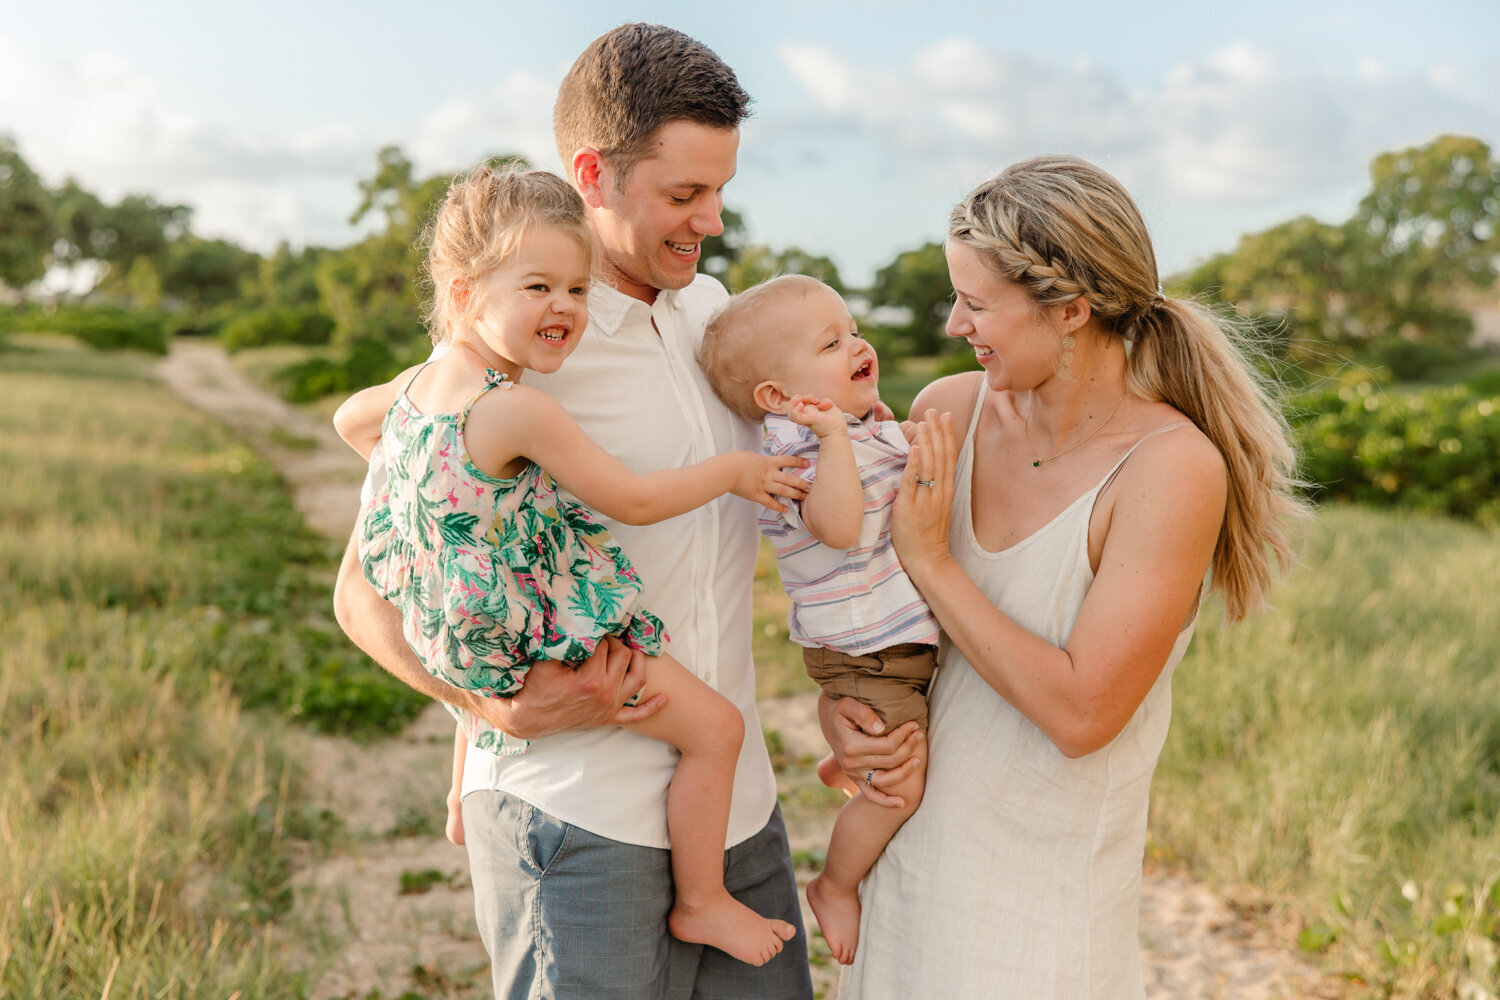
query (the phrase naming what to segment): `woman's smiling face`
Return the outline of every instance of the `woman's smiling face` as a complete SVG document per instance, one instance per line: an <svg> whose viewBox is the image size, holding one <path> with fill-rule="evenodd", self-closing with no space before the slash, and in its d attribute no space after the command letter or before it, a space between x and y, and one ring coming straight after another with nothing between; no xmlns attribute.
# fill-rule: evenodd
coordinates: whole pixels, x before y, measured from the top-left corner
<svg viewBox="0 0 1500 1000"><path fill-rule="evenodd" d="M945 329L948 336L965 339L974 349L976 358L985 372L987 385L993 389L1031 389L1056 373L1059 359L1060 337L1045 308L1038 305L1022 286L999 276L987 266L976 249L950 240L944 248L956 297Z"/></svg>

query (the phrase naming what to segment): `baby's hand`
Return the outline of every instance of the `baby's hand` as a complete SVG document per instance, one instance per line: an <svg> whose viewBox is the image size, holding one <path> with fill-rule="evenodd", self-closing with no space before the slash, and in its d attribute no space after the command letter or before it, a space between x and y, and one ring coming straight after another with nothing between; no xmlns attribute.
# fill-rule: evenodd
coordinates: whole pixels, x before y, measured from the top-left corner
<svg viewBox="0 0 1500 1000"><path fill-rule="evenodd" d="M789 419L800 425L808 427L820 438L847 427L843 412L830 400L809 395L797 395L792 399L788 412Z"/></svg>
<svg viewBox="0 0 1500 1000"><path fill-rule="evenodd" d="M806 459L793 455L765 456L750 452L737 452L741 467L732 492L736 495L760 504L774 511L784 512L789 508L776 497L786 497L799 501L805 498L809 487L806 481L786 469L804 469L808 464Z"/></svg>

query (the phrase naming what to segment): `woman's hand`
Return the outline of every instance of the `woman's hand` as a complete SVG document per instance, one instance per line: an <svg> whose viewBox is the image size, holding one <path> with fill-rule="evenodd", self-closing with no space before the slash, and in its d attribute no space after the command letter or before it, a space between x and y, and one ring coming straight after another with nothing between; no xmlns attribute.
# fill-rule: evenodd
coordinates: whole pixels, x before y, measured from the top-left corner
<svg viewBox="0 0 1500 1000"><path fill-rule="evenodd" d="M819 720L825 736L841 769L868 800L878 805L899 807L905 804L903 799L886 793L883 789L896 786L916 772L922 763L918 753L925 748L925 738L915 722L906 723L887 734L883 734L883 726L877 714L867 706L851 698L833 699L825 694L819 697Z"/></svg>
<svg viewBox="0 0 1500 1000"><path fill-rule="evenodd" d="M919 577L926 571L951 558L948 542L952 511L958 444L951 413L944 413L939 417L936 410L928 409L917 426L893 512L892 540L901 565L921 588Z"/></svg>

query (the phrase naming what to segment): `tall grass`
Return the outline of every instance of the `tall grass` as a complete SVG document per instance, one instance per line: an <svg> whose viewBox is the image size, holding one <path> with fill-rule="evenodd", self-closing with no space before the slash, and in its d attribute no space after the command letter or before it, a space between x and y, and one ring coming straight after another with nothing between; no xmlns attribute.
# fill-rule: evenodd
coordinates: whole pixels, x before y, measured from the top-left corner
<svg viewBox="0 0 1500 1000"><path fill-rule="evenodd" d="M406 713L404 699L355 674L372 672L340 641L328 615L329 546L306 532L271 469L226 432L169 395L147 377L139 357L94 354L59 341L20 340L0 349L0 611L4 668L0 676L0 995L10 998L301 997L306 985L284 963L270 929L291 906L290 857L298 843L317 836L326 818L299 798L295 770L281 749L285 723L276 714L241 712L252 701L327 727L387 729Z"/></svg>
<svg viewBox="0 0 1500 1000"><path fill-rule="evenodd" d="M1156 780L1151 823L1154 852L1227 888L1252 887L1299 921L1303 948L1327 952L1327 962L1375 996L1484 998L1500 993L1500 616L1500 534L1450 521L1327 506L1307 542L1306 561L1277 592L1277 610L1230 629L1220 628L1217 607L1206 606L1192 650L1176 672L1173 727Z"/></svg>

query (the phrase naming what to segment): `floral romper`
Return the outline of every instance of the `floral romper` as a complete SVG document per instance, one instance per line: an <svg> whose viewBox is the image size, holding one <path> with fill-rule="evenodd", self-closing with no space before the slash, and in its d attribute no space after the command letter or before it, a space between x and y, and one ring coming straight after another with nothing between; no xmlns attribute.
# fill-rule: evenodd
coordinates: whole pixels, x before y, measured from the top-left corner
<svg viewBox="0 0 1500 1000"><path fill-rule="evenodd" d="M388 472L388 484L364 508L357 551L366 577L382 596L401 607L405 639L431 674L448 683L492 697L510 697L520 690L531 663L551 659L576 664L588 658L606 634L649 655L659 655L666 636L661 621L637 605L642 587L638 574L608 533L578 503L558 496L555 480L533 462L512 479L490 477L471 462L464 445L464 427L470 408L486 391L512 388L505 375L486 369L486 383L458 413L422 414L402 390L383 422L381 443ZM523 753L529 742L505 734L450 708L468 727L471 745L503 756Z"/></svg>

